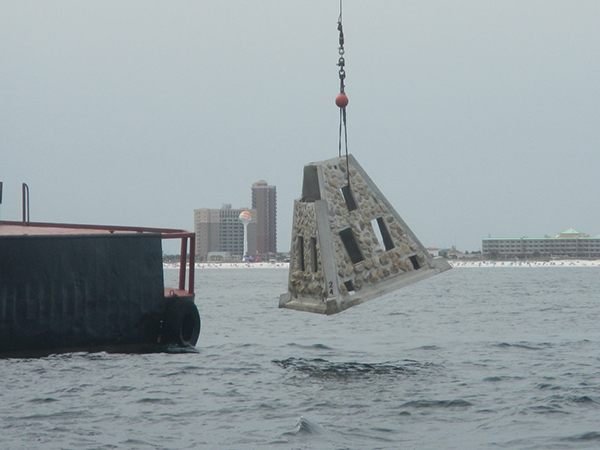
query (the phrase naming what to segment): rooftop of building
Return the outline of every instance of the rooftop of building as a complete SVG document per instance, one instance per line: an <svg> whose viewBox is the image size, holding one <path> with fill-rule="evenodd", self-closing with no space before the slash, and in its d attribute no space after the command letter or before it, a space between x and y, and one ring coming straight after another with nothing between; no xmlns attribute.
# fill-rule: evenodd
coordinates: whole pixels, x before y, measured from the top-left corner
<svg viewBox="0 0 600 450"><path fill-rule="evenodd" d="M565 236L559 237L560 236L553 237L549 236L541 237L514 237L508 238L510 237L488 238L483 238L483 241L506 241L510 240L517 241L523 241L546 240L567 240L571 239L576 240L587 239L596 240L600 240L600 236L595 236L593 237L586 235L582 236L578 236L566 237Z"/></svg>
<svg viewBox="0 0 600 450"><path fill-rule="evenodd" d="M587 234L578 231L572 228L569 228L559 233L553 237L547 235L543 237L526 237L528 236L520 237L493 237L484 238L483 241L504 240L513 240L517 241L526 240L539 240L570 239L600 239L600 236L591 237Z"/></svg>
<svg viewBox="0 0 600 450"><path fill-rule="evenodd" d="M269 185L267 181L263 179L260 180L252 184L252 188L275 188L275 186L273 186Z"/></svg>
<svg viewBox="0 0 600 450"><path fill-rule="evenodd" d="M565 230L558 234L564 235L571 234L583 234L578 231L572 228L568 228L570 229Z"/></svg>

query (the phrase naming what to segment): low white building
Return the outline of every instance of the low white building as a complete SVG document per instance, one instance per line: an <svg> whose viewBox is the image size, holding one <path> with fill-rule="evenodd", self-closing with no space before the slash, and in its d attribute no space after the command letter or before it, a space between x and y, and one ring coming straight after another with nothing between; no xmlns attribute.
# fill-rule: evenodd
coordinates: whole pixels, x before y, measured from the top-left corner
<svg viewBox="0 0 600 450"><path fill-rule="evenodd" d="M494 258L500 257L504 258L525 257L566 257L589 258L600 258L600 236L592 237L571 228L558 234L554 237L546 236L542 238L532 238L528 237L514 238L484 238L482 241L482 251L484 255Z"/></svg>

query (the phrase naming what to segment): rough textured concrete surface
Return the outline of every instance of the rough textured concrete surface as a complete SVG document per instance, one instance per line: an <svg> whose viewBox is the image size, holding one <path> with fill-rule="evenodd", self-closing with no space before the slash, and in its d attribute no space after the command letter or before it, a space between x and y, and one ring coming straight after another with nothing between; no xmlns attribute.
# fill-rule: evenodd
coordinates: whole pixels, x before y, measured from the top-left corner
<svg viewBox="0 0 600 450"><path fill-rule="evenodd" d="M280 296L280 307L325 314L334 314L451 268L445 260L432 257L353 157L349 155L305 165L302 197L294 202L291 257L287 292Z"/></svg>

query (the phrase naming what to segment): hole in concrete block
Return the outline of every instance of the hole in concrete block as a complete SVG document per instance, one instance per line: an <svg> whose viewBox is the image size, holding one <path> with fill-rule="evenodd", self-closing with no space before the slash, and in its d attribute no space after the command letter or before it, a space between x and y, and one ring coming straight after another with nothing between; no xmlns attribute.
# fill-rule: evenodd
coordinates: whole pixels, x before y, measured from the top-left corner
<svg viewBox="0 0 600 450"><path fill-rule="evenodd" d="M356 290L352 281L353 280L347 280L349 281L345 281L344 284L349 294L354 294Z"/></svg>
<svg viewBox="0 0 600 450"><path fill-rule="evenodd" d="M318 265L317 254L317 242L316 237L311 237L310 245L311 259L311 268L312 272L317 272Z"/></svg>
<svg viewBox="0 0 600 450"><path fill-rule="evenodd" d="M346 228L339 232L340 237L353 264L356 264L364 260L364 258L353 233L351 228Z"/></svg>
<svg viewBox="0 0 600 450"><path fill-rule="evenodd" d="M383 249L384 246L383 241L383 237L378 223L376 219L372 219L374 220L371 220L371 226L372 228L378 243Z"/></svg>
<svg viewBox="0 0 600 450"><path fill-rule="evenodd" d="M387 251L392 249L396 247L395 246L383 217L376 218L377 227L373 226L375 221L372 221L372 224L381 245L381 242Z"/></svg>
<svg viewBox="0 0 600 450"><path fill-rule="evenodd" d="M311 166L309 165L304 167L303 182L302 191L302 195L301 202L313 202L321 199L320 193L320 189L318 177L318 170L317 166Z"/></svg>
<svg viewBox="0 0 600 450"><path fill-rule="evenodd" d="M419 263L416 255L414 255L410 257L409 258L412 264L414 269L417 270L421 267Z"/></svg>
<svg viewBox="0 0 600 450"><path fill-rule="evenodd" d="M301 271L305 271L304 249L304 240L302 236L298 236L298 259Z"/></svg>
<svg viewBox="0 0 600 450"><path fill-rule="evenodd" d="M357 205L352 191L350 185L343 186L340 190L345 201L348 211L353 211L357 209Z"/></svg>

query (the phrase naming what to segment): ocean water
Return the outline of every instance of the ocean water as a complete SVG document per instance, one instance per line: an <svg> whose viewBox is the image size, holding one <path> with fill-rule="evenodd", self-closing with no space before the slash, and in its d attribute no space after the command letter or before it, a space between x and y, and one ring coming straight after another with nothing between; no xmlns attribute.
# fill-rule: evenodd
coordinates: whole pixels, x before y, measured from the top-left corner
<svg viewBox="0 0 600 450"><path fill-rule="evenodd" d="M0 449L523 449L600 449L600 280L598 268L457 268L331 317L277 309L278 296L286 289L287 269L197 269L197 300L202 316L202 330L197 354L66 354L37 359L0 359ZM166 280L175 280L177 270L165 270Z"/></svg>

